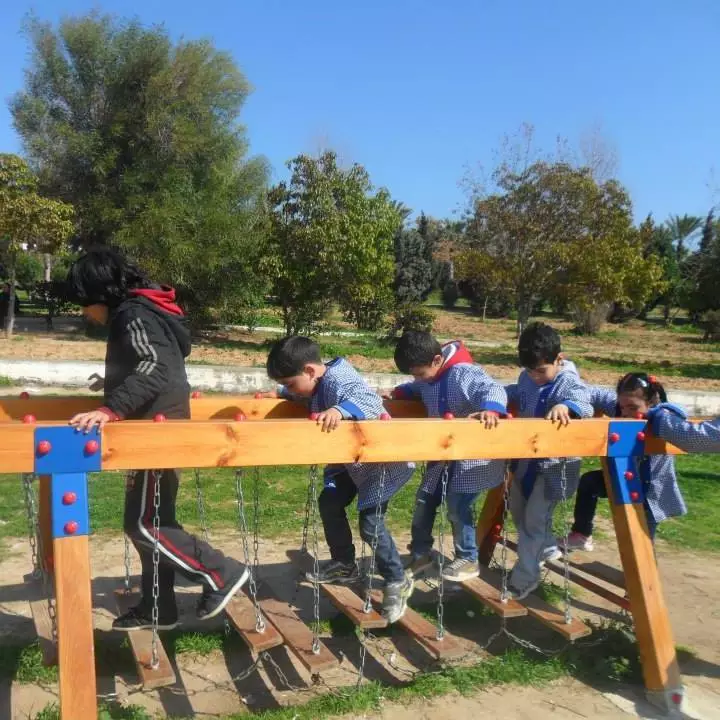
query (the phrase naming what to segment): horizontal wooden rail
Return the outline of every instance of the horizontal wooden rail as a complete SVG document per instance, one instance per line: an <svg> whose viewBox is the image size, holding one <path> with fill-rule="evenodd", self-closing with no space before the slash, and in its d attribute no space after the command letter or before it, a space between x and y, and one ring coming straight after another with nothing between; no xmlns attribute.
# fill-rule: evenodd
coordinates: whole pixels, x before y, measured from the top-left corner
<svg viewBox="0 0 720 720"><path fill-rule="evenodd" d="M497 428L489 430L475 420L401 419L385 421L343 422L333 433L323 433L314 421L297 420L267 420L263 422L182 420L161 422L127 421L106 425L102 441L102 468L109 471L142 468L224 467L369 462L528 458L580 456L606 456L609 419L591 419L572 422L565 428L545 420L525 419L501 420ZM32 472L34 468L34 433L37 425L0 422L0 473ZM675 454L681 451L658 439L648 437L647 454Z"/></svg>

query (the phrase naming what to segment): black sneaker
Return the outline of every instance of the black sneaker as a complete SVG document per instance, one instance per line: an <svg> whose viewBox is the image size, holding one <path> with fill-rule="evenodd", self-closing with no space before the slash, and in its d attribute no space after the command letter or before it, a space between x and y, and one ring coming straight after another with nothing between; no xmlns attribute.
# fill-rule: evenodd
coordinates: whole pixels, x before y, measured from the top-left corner
<svg viewBox="0 0 720 720"><path fill-rule="evenodd" d="M329 560L321 564L316 580L314 573L308 572L306 575L307 580L311 582L317 582L320 584L351 584L360 580L360 574L356 562L348 563L333 560Z"/></svg>
<svg viewBox="0 0 720 720"><path fill-rule="evenodd" d="M144 607L139 605L129 610L128 612L114 620L112 626L113 630L125 632L131 632L141 630L151 630L153 626L151 611ZM178 626L178 621L177 611L173 612L161 612L158 619L158 630L170 630Z"/></svg>
<svg viewBox="0 0 720 720"><path fill-rule="evenodd" d="M215 617L223 611L229 602L248 580L250 575L248 568L241 565L240 575L233 581L228 582L222 589L215 591L206 585L198 603L196 612L197 616L200 620L208 620Z"/></svg>

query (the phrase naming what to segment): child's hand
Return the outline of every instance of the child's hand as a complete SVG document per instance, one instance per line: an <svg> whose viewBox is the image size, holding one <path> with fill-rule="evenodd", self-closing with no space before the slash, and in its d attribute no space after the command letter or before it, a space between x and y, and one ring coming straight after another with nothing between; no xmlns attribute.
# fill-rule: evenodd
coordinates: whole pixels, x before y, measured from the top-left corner
<svg viewBox="0 0 720 720"><path fill-rule="evenodd" d="M486 410L470 414L469 418L478 420L484 423L486 429L491 429L497 427L498 423L498 413Z"/></svg>
<svg viewBox="0 0 720 720"><path fill-rule="evenodd" d="M387 390L380 393L380 397L384 399L385 400L392 400L394 399L392 391L387 391Z"/></svg>
<svg viewBox="0 0 720 720"><path fill-rule="evenodd" d="M103 391L105 382L104 378L96 373L94 373L88 378L89 384L89 389L94 392Z"/></svg>
<svg viewBox="0 0 720 720"><path fill-rule="evenodd" d="M88 433L96 425L100 431L112 418L109 414L102 410L96 410L91 412L76 414L68 423L82 432Z"/></svg>
<svg viewBox="0 0 720 720"><path fill-rule="evenodd" d="M563 426L567 426L570 421L570 411L568 407L563 404L556 405L547 413L546 418L554 422L558 422Z"/></svg>
<svg viewBox="0 0 720 720"><path fill-rule="evenodd" d="M342 419L342 415L339 410L332 408L324 412L320 413L317 419L317 423L321 425L322 432L330 432L336 429Z"/></svg>

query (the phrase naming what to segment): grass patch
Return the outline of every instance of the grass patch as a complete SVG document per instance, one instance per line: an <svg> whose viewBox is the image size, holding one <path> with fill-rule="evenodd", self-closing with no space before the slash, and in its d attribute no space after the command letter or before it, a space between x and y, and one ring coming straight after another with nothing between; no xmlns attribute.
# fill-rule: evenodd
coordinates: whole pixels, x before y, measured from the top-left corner
<svg viewBox="0 0 720 720"><path fill-rule="evenodd" d="M0 649L0 677L7 677L21 683L31 683L46 684L56 682L58 678L57 667L44 667L42 660L42 653L38 641L27 646L13 645L3 645Z"/></svg>

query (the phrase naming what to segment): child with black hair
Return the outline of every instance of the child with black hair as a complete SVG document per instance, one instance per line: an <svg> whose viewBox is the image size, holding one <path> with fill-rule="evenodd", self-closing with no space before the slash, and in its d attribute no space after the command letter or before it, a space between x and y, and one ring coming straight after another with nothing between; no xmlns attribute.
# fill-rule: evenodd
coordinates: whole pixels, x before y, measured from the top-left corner
<svg viewBox="0 0 720 720"><path fill-rule="evenodd" d="M413 376L414 381L397 387L393 392L394 399L421 399L429 417L442 417L449 412L454 418L474 417L485 422L486 427L495 427L500 416L506 414L507 397L504 387L489 376L472 358L461 341L453 341L442 346L429 332L406 331L398 342L393 356L399 371ZM418 489L412 525L411 558L408 569L414 576L432 565L433 528L438 508L442 500L442 476L447 467L446 499L449 519L452 525L455 557L444 569L443 578L453 581L461 581L478 576L479 570L473 506L480 493L502 484L504 477L505 463L501 460L462 460L447 464L443 462L428 462L421 487Z"/></svg>
<svg viewBox="0 0 720 720"><path fill-rule="evenodd" d="M548 559L559 555L552 532L553 513L558 502L572 495L577 487L581 462L580 457L519 460L513 463L514 479L510 494L510 508L518 533L518 558L509 580L512 596L521 599L526 597L540 585L542 563ZM560 335L551 327L543 323L531 323L521 334L518 345L519 362L523 368L517 383L506 387L509 405L517 407L520 417L545 418L566 426L574 418L592 417L593 411L588 390L581 380L574 365L562 358Z"/></svg>
<svg viewBox="0 0 720 720"><path fill-rule="evenodd" d="M668 404L665 390L655 377L644 373L628 373L619 380L615 391L599 387L589 387L593 409L611 417L633 418L646 417L652 409L662 407L670 409L676 416L685 417L685 413L680 408ZM639 473L643 483L645 494L644 505L650 537L654 540L657 525L665 519L686 514L687 510L677 482L674 457L669 455L653 455L644 457L639 463ZM608 496L602 469L583 474L580 480L574 511L574 523L567 539L558 538L559 545L569 551L577 550L592 551L594 547L592 535L594 519L598 498Z"/></svg>
<svg viewBox="0 0 720 720"><path fill-rule="evenodd" d="M327 465L324 471L324 487L319 497L319 507L331 559L322 564L318 576L308 574L308 579L322 583L352 583L359 579L354 543L346 509L357 496L360 536L368 544L376 544L376 567L385 582L382 612L388 623L394 623L404 615L414 584L411 578L406 577L398 551L384 520L389 501L413 475L415 465L405 462L390 463L352 463ZM323 432L331 432L344 420L378 419L386 413L381 399L345 359L338 358L323 364L318 345L307 337L292 336L279 341L272 347L267 360L267 375L280 384L278 393L266 393L302 402L317 415L317 423Z"/></svg>
<svg viewBox="0 0 720 720"><path fill-rule="evenodd" d="M191 349L190 334L172 288L155 285L135 266L113 249L96 246L71 265L67 281L69 298L83 307L83 314L91 323L109 326L104 378L93 384L95 388L104 390L104 406L96 410L76 415L69 422L81 432L113 421L148 419L159 413L170 419L190 418L189 390L184 362ZM153 503L157 483L160 491L158 547L160 554L159 568L158 629L176 627L178 616L174 588L176 572L204 586L196 614L202 621L219 615L249 577L248 568L183 530L176 518L176 500L180 477L176 470L137 470L129 474L126 488L124 529L141 557L141 603L112 623L115 630L134 631L152 627L153 588L155 535L153 527Z"/></svg>

